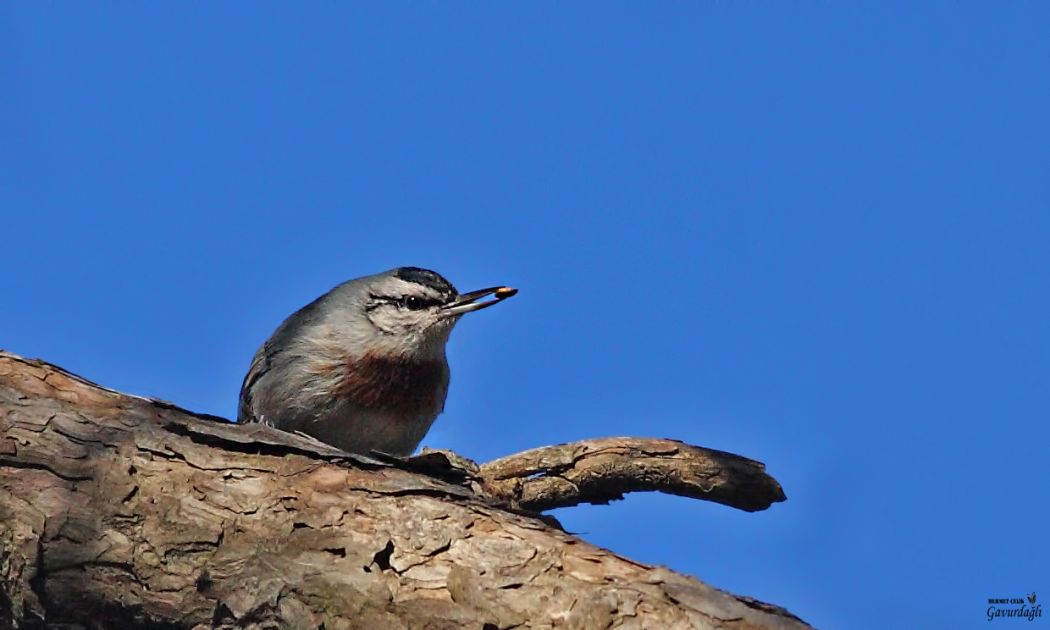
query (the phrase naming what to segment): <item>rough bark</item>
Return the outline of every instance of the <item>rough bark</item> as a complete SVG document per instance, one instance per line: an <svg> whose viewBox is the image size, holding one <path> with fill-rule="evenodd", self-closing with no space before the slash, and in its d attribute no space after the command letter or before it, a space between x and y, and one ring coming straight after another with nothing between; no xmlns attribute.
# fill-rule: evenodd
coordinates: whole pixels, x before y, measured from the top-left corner
<svg viewBox="0 0 1050 630"><path fill-rule="evenodd" d="M161 402L107 390L47 364L0 352L0 627L66 624L96 628L162 627L443 628L808 628L784 609L714 589L690 577L631 561L571 536L529 511L586 501L605 501L627 491L654 489L715 500L744 509L761 509L784 495L756 462L675 442L621 438L539 449L477 467L446 454L428 453L407 462L352 456L308 439L267 428L232 425Z"/></svg>

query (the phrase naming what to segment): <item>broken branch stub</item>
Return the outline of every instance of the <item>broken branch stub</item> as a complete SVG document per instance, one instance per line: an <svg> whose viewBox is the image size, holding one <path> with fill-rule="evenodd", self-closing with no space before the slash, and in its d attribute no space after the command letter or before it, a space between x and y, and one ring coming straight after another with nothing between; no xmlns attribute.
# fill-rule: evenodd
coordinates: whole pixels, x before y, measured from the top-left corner
<svg viewBox="0 0 1050 630"><path fill-rule="evenodd" d="M517 507L538 511L587 503L607 503L629 492L654 491L717 502L746 511L764 510L774 503L786 500L783 490L777 481L766 473L763 464L731 453L694 446L668 439L613 437L542 447L498 459L481 466L479 471L487 493Z"/></svg>

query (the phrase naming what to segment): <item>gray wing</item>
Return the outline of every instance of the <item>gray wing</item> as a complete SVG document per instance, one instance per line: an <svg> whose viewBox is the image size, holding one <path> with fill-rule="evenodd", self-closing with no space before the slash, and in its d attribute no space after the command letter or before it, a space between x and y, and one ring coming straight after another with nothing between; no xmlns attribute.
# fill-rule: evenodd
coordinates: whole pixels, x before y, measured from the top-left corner
<svg viewBox="0 0 1050 630"><path fill-rule="evenodd" d="M268 372L270 365L268 351L269 341L261 346L254 356L248 371L242 383L240 394L237 417L237 423L258 422L262 420L256 414L253 404L253 391L262 376Z"/></svg>
<svg viewBox="0 0 1050 630"><path fill-rule="evenodd" d="M275 384L273 379L280 379L282 369L288 369L290 357L285 354L293 349L305 330L321 322L323 314L322 306L332 293L330 291L297 311L287 318L258 350L254 356L241 386L237 418L237 423L261 422L277 427L279 409L263 409L264 406L273 406L273 396L267 396L265 390L272 390Z"/></svg>

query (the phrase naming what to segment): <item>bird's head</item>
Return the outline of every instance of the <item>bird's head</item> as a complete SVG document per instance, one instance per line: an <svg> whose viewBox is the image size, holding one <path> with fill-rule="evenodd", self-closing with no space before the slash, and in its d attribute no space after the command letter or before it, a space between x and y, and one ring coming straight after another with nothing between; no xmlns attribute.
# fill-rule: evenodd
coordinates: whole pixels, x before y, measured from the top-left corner
<svg viewBox="0 0 1050 630"><path fill-rule="evenodd" d="M370 341L371 350L386 354L405 356L435 355L443 352L444 346L453 327L464 314L489 307L515 294L517 290L506 287L492 287L460 294L450 282L436 272L416 267L401 267L368 278L362 287L361 305L366 320L373 330Z"/></svg>

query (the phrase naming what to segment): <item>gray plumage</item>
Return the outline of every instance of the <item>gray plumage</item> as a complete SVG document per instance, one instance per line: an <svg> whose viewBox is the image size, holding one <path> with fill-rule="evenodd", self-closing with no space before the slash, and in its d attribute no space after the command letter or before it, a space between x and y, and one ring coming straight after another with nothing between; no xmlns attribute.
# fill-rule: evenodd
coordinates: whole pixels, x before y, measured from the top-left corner
<svg viewBox="0 0 1050 630"><path fill-rule="evenodd" d="M256 353L242 386L237 422L261 422L288 431L300 431L344 450L365 454L375 451L404 456L414 451L444 406L450 377L444 348L453 327L464 313L485 308L516 292L503 286L461 294L438 273L414 267L404 267L342 283L286 319ZM482 302L478 299L495 293L496 299Z"/></svg>

